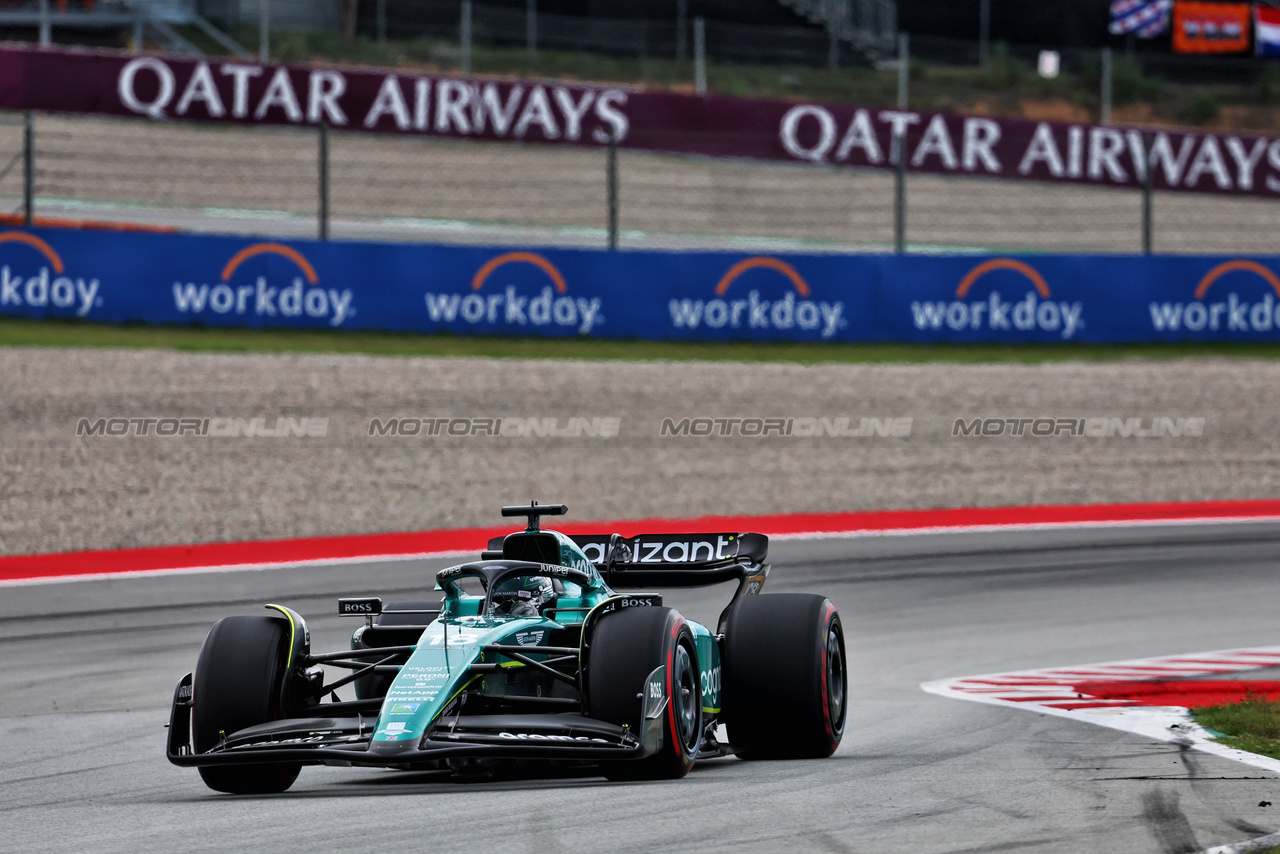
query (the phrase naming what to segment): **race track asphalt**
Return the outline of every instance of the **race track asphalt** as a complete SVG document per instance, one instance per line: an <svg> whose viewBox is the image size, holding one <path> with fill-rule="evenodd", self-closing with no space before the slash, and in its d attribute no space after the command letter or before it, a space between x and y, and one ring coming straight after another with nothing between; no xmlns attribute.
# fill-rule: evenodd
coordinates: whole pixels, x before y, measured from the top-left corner
<svg viewBox="0 0 1280 854"><path fill-rule="evenodd" d="M235 797L212 794L194 773L164 760L164 732L173 685L191 669L208 626L221 615L257 612L265 600L290 604L309 620L315 649L344 647L354 623L334 616L337 596L366 593L399 598L426 589L433 570L456 561L396 562L21 586L0 588L0 851L451 851L960 852L965 851L1182 852L1250 838L1280 829L1280 780L1241 764L1075 721L925 695L921 681L982 673L1279 643L1280 524L1252 524L950 534L775 542L768 592L821 591L839 606L851 655L851 726L836 756L826 760L766 763L729 759L704 762L682 781L614 784L599 778L515 779L457 782L439 774L306 767L294 788L280 796ZM667 595L667 602L712 625L728 591L717 588Z"/></svg>

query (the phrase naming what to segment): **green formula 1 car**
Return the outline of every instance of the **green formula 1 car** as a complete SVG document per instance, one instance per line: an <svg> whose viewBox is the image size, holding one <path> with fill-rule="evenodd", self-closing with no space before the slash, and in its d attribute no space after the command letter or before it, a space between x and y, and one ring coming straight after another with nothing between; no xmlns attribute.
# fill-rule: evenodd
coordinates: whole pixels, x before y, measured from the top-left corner
<svg viewBox="0 0 1280 854"><path fill-rule="evenodd" d="M303 617L283 606L269 605L271 616L228 616L211 627L193 673L182 678L175 692L167 746L169 761L197 769L208 787L227 793L267 793L288 790L305 764L478 772L515 763L573 763L612 779L681 778L697 759L732 755L750 758L826 757L838 748L846 718L846 654L841 622L834 606L822 596L805 594L758 595L767 575L767 537L753 533L571 536L539 528L539 516L564 514L565 506L503 507L503 516L528 516L528 529L492 540L480 560L446 568L435 574L440 601L383 604L379 598L340 599L338 612L366 619L354 633L350 650L313 654ZM709 585L734 580L739 586L714 631L662 605L662 595L628 590ZM336 692L349 687L356 698L344 700ZM728 743L716 739L723 723Z"/></svg>

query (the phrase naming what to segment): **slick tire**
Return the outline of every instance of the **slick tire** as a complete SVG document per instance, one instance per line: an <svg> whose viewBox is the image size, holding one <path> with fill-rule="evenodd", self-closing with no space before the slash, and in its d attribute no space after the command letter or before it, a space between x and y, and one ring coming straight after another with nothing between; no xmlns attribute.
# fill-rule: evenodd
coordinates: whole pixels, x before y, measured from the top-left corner
<svg viewBox="0 0 1280 854"><path fill-rule="evenodd" d="M669 700L662 713L662 748L656 755L631 762L612 763L603 768L606 777L613 780L681 778L690 771L700 746L703 725L701 688L696 648L691 630L676 610L659 607L636 607L603 615L590 638L590 652L584 680L591 718L627 726L639 738L644 732L642 694L647 676L659 666L666 666L666 694Z"/></svg>
<svg viewBox="0 0 1280 854"><path fill-rule="evenodd" d="M202 647L194 675L192 719L192 740L196 754L206 752L220 742L223 733L229 735L245 728L278 719L290 632L283 620L264 616L237 616L219 620L211 629ZM296 781L301 765L294 763L276 763L260 765L201 767L199 773L210 789L231 794L262 794L284 792Z"/></svg>
<svg viewBox="0 0 1280 854"><path fill-rule="evenodd" d="M728 738L740 757L752 759L792 759L829 757L839 745L846 723L847 687L845 643L840 618L831 602L818 594L774 594L744 597L730 608L725 627L721 719L726 726Z"/></svg>

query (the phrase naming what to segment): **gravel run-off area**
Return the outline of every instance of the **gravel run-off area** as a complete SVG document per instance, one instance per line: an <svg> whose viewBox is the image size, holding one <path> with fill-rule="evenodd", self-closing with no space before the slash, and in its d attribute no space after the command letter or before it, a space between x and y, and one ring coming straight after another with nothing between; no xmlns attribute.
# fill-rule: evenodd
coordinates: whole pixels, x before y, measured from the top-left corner
<svg viewBox="0 0 1280 854"><path fill-rule="evenodd" d="M770 363L616 362L302 354L228 354L108 349L0 348L0 552L7 554L497 525L499 505L533 500L568 503L572 519L615 520L961 506L1273 498L1280 494L1280 362L1224 358L1011 364L803 365ZM1205 419L1196 436L954 436L955 420L979 418L1143 419ZM848 419L856 432L865 419L910 419L909 435L872 436L662 436L662 421L687 418L738 419ZM578 417L614 436L370 436L370 421L394 418L488 418L553 420L562 429ZM326 435L238 436L77 435L81 418L263 419L270 428L282 417Z"/></svg>

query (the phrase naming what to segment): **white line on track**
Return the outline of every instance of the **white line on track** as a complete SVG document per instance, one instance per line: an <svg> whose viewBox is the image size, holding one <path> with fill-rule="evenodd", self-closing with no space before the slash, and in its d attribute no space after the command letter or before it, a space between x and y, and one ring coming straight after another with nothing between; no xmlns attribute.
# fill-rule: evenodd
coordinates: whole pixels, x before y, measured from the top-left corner
<svg viewBox="0 0 1280 854"><path fill-rule="evenodd" d="M771 540L880 537L896 537L964 533L991 533L1002 532L1071 530L1101 528L1128 528L1198 526L1219 524L1270 523L1280 522L1280 516L1261 516L1199 517L1155 519L1009 523L980 525L874 529L869 530L801 532L769 535Z"/></svg>
<svg viewBox="0 0 1280 854"><path fill-rule="evenodd" d="M51 584L119 579L182 575L197 573L225 573L246 571L266 571L291 568L337 566L355 564L458 557L476 554L475 550L357 556L257 563L242 563L222 565L151 569L133 571L105 572L0 580L0 587Z"/></svg>

